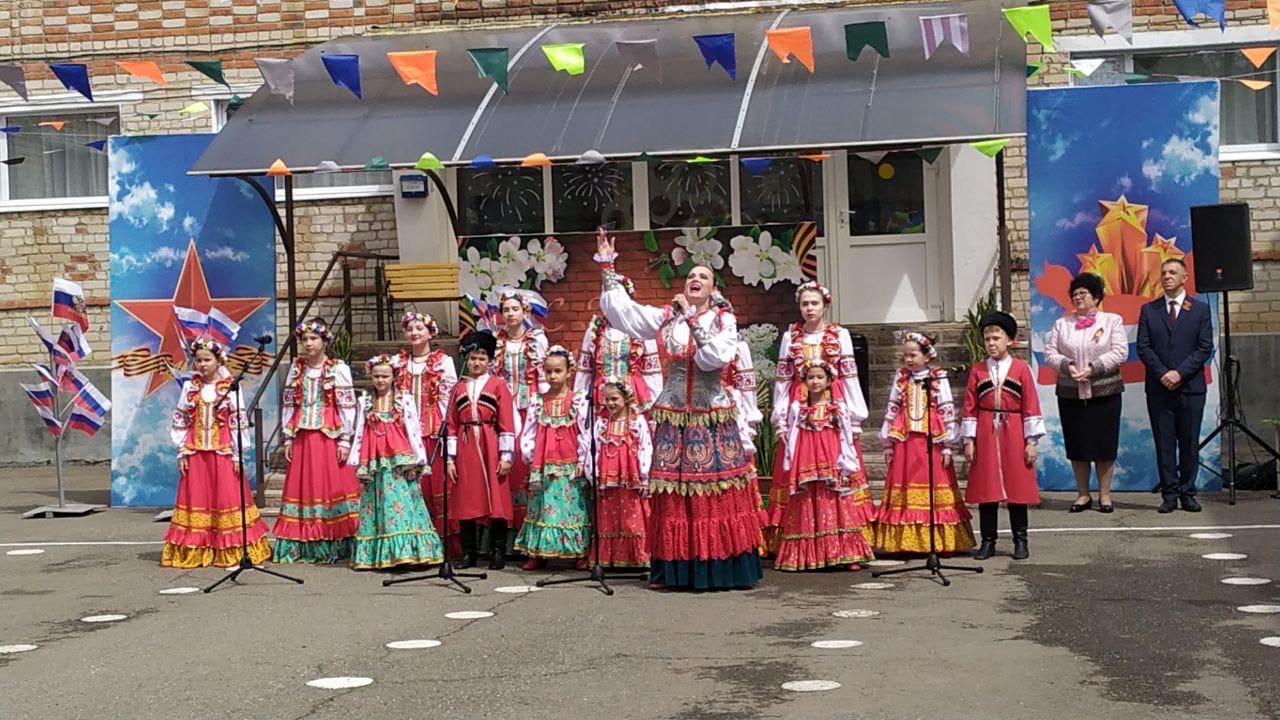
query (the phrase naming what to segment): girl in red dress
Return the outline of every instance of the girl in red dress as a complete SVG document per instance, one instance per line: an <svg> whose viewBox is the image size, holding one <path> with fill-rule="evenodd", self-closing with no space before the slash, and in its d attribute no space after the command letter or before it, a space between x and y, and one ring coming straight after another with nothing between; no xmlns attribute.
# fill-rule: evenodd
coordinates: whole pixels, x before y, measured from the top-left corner
<svg viewBox="0 0 1280 720"><path fill-rule="evenodd" d="M448 531L442 526L445 473L445 453L441 437L448 401L457 382L457 374L453 358L440 349L432 349L430 343L439 333L438 325L430 315L411 310L406 311L402 319L402 330L409 347L401 351L395 359L397 374L397 391L411 394L418 406L423 444L429 463L421 478L421 492L438 534L445 539L451 556L459 555L458 524L455 518L450 518Z"/></svg>
<svg viewBox="0 0 1280 720"><path fill-rule="evenodd" d="M784 467L789 496L781 526L781 540L775 563L777 570L794 571L839 567L862 569L860 564L874 558L863 529L873 513L854 504L852 479L862 468L856 453L852 422L841 405L832 400L830 390L835 374L821 359L809 362L803 374L807 395L804 402L793 402L788 412Z"/></svg>
<svg viewBox="0 0 1280 720"><path fill-rule="evenodd" d="M515 409L510 390L502 379L489 373L496 345L495 337L486 332L470 332L460 340L460 349L465 360L467 376L455 387L446 417L447 434L447 476L454 491L450 493L450 516L458 518L463 556L457 567L463 569L475 566L477 550L476 528L478 520L488 523L491 552L490 569L500 570L505 567L506 531L512 517L512 497L508 480L512 465L515 435L517 430Z"/></svg>
<svg viewBox="0 0 1280 720"><path fill-rule="evenodd" d="M237 427L247 426L240 393L230 393L231 375L224 366L225 354L221 345L207 336L191 341L188 349L196 372L184 385L171 423L171 438L178 449L179 485L171 523L165 535L160 564L165 567L194 568L209 566L230 567L237 565L242 557L241 481L234 443ZM246 501L244 520L248 525L249 557L255 565L272 557L266 528L245 482L243 490Z"/></svg>
<svg viewBox="0 0 1280 720"><path fill-rule="evenodd" d="M1018 333L1016 319L1004 312L992 312L980 321L988 360L971 368L963 404L961 429L966 457L970 463L966 502L979 505L981 543L973 558L984 561L994 555L998 526L999 502L1007 502L1014 545L1013 560L1028 559L1028 505L1040 503L1035 465L1038 454L1038 439L1046 433L1032 371L1026 362L1009 354L1009 346Z"/></svg>
<svg viewBox="0 0 1280 720"><path fill-rule="evenodd" d="M936 355L932 339L918 331L901 333L904 366L895 373L880 435L888 467L883 498L877 511L873 545L881 553L928 553L930 549L929 479L931 465L934 495L934 539L937 553L950 554L969 550L974 544L969 513L961 498L952 460L952 447L957 441L955 409L946 373L929 365ZM932 438L932 457L928 451L930 434Z"/></svg>
<svg viewBox="0 0 1280 720"><path fill-rule="evenodd" d="M653 451L648 421L634 407L630 380L606 378L601 387L604 414L594 420L596 456L586 470L589 477L595 472L595 481L599 489L599 565L609 568L647 568L650 564L647 530L649 519L649 473ZM596 559L594 549L589 549L586 556L590 562Z"/></svg>
<svg viewBox="0 0 1280 720"><path fill-rule="evenodd" d="M504 324L496 333L496 346L491 354L494 373L504 381L512 396L517 413L514 420L517 430L523 426L526 413L534 398L547 391L543 370L543 362L548 346L547 336L530 322L532 307L523 291L507 290L500 295L500 309ZM512 523L508 531L507 549L511 549L524 520L528 503L528 467L518 451L512 459L513 465L507 479L512 497Z"/></svg>
<svg viewBox="0 0 1280 720"><path fill-rule="evenodd" d="M350 369L343 361L326 357L326 347L333 337L324 321L312 318L299 324L295 330L301 355L291 367L285 383L282 407L282 419L286 456L288 462L280 512L274 527L276 561L333 563L349 561L358 524L361 487L354 468L347 463L356 417L355 398Z"/></svg>
<svg viewBox="0 0 1280 720"><path fill-rule="evenodd" d="M662 386L662 376L657 344L655 340L639 340L631 338L616 328L612 327L602 315L593 315L584 334L574 384L575 391L588 393L597 408L603 405L603 386L607 379L620 378L630 383L635 409L641 413L647 413ZM635 287L629 278L620 275L620 281L630 296L634 297Z"/></svg>

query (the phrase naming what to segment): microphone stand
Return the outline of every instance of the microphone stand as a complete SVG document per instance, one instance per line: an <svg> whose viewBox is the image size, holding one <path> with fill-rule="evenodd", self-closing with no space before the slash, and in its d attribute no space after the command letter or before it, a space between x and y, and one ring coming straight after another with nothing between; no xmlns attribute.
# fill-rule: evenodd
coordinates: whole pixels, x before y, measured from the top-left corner
<svg viewBox="0 0 1280 720"><path fill-rule="evenodd" d="M487 573L480 572L476 573L455 572L448 553L449 515L449 486L451 482L446 473L443 483L442 524L444 538L442 538L443 560L435 572L405 577L389 578L382 580L382 586L387 587L398 584L435 579L451 583L469 595L474 589L462 582L457 578L487 579ZM436 450L427 458L427 467L429 472L439 454L445 451L447 440L447 425L442 417Z"/></svg>
<svg viewBox="0 0 1280 720"><path fill-rule="evenodd" d="M943 570L964 572L983 573L982 567L944 565L940 560L936 547L936 519L933 453L934 447L932 420L932 386L934 378L931 370L926 376L913 382L922 385L925 393L925 415L927 460L929 489L928 493L929 515L929 550L923 565L905 567L871 572L873 578L923 570L928 570L932 578L945 587L951 585L950 581L942 572Z"/></svg>
<svg viewBox="0 0 1280 720"><path fill-rule="evenodd" d="M595 391L592 387L587 405L587 427L591 435L591 444L590 483L593 493L592 544L592 564L586 576L581 577L554 579L540 579L534 584L538 587L585 582L596 583L601 591L607 596L614 596L614 590L607 584L606 568L600 564L600 548L601 544L599 526L601 489L599 485L598 456L595 426ZM648 571L639 570L632 572L621 571L614 573L615 577L626 579L644 577L648 575Z"/></svg>
<svg viewBox="0 0 1280 720"><path fill-rule="evenodd" d="M240 575L246 571L252 570L303 585L303 580L254 564L249 555L249 546L247 538L247 506L243 440L243 423L236 422L236 447L239 466L238 473L241 518L242 554L237 568L211 585L203 589L203 593L209 593L228 581L237 582ZM258 346L254 356L244 364L226 392L221 396L215 406L217 412L233 393L239 400L241 383L249 368L263 353L270 338L257 339ZM239 401L233 410L237 414L241 411ZM263 481L259 476L258 481Z"/></svg>

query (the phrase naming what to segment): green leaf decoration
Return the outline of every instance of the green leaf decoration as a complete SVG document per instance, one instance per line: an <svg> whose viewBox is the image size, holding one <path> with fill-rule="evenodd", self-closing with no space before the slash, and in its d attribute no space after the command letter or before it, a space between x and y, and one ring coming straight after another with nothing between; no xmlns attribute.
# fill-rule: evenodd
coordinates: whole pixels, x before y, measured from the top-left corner
<svg viewBox="0 0 1280 720"><path fill-rule="evenodd" d="M754 225L749 229L748 234L753 240L758 241L761 233L761 229L758 225Z"/></svg>
<svg viewBox="0 0 1280 720"><path fill-rule="evenodd" d="M646 250L651 253L659 253L659 248L655 233L651 229L645 232L643 239L643 245Z"/></svg>
<svg viewBox="0 0 1280 720"><path fill-rule="evenodd" d="M665 288L670 289L672 284L672 281L675 276L675 272L669 263L667 264L663 264L659 269L659 278Z"/></svg>
<svg viewBox="0 0 1280 720"><path fill-rule="evenodd" d="M681 275L686 275L694 268L694 263L692 259L687 259L674 269Z"/></svg>

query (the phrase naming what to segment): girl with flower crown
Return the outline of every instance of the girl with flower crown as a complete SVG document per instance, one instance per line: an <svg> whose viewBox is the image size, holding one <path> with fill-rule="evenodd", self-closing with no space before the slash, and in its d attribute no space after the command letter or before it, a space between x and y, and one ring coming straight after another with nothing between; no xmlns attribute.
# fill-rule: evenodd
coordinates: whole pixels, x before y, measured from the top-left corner
<svg viewBox="0 0 1280 720"><path fill-rule="evenodd" d="M356 418L355 396L349 367L340 360L327 358L326 347L333 337L327 325L317 317L300 323L294 330L301 355L290 368L284 387L282 414L285 454L288 461L280 512L274 527L276 562L346 562L351 556L353 541L359 522L360 483L353 468L347 464Z"/></svg>
<svg viewBox="0 0 1280 720"><path fill-rule="evenodd" d="M509 387L517 411L516 428L521 428L530 405L535 397L547 391L543 370L543 362L549 343L543 331L529 323L532 307L527 297L519 291L509 290L501 293L499 304L504 326L496 332L496 347L493 361L496 368L495 372ZM520 453L516 453L508 481L512 497L513 511L512 523L509 529L508 548L512 547L516 536L524 521L528 499L528 484L529 469Z"/></svg>
<svg viewBox="0 0 1280 720"><path fill-rule="evenodd" d="M929 480L932 467L934 539L937 553L952 554L969 550L975 545L969 513L960 495L952 458L953 448L959 441L956 412L946 372L929 365L937 356L932 339L922 333L910 331L900 334L904 365L895 373L880 435L888 468L883 498L876 514L873 545L878 553L926 553L930 551L930 529ZM932 439L932 454L928 453L930 435Z"/></svg>
<svg viewBox="0 0 1280 720"><path fill-rule="evenodd" d="M421 426L421 433L428 464L421 478L421 493L439 535L446 538L448 547L455 555L461 550L457 543L457 521L451 517L448 531L442 526L445 473L445 454L440 435L447 409L447 402L457 381L457 374L453 358L440 349L432 349L430 343L439 333L439 327L430 315L410 310L403 315L401 327L409 346L394 358L399 371L396 376L397 390L411 395L417 404Z"/></svg>
<svg viewBox="0 0 1280 720"><path fill-rule="evenodd" d="M651 563L646 530L650 520L649 497L649 476L653 453L649 423L636 409L632 397L632 384L626 379L606 378L601 386L602 412L594 419L595 457L591 457L589 437L584 474L593 478L599 495L597 524L600 547L587 550L587 560L608 568L645 568Z"/></svg>
<svg viewBox="0 0 1280 720"><path fill-rule="evenodd" d="M246 499L243 521L248 527L248 557L255 565L272 557L266 527L240 473L235 446L237 428L247 426L240 392L231 392L232 377L225 366L225 349L210 337L200 337L189 343L188 350L195 372L184 384L171 423L171 438L177 449L180 476L175 504L170 526L165 535L160 564L165 567L194 568L209 566L230 567L237 565L243 557L241 499Z"/></svg>
<svg viewBox="0 0 1280 720"><path fill-rule="evenodd" d="M530 471L528 480L529 500L527 516L515 542L515 550L529 557L522 569L535 570L544 568L547 558L578 559L580 568L590 540L590 521L582 468L585 463L587 431L585 424L589 400L586 393L571 391L569 380L575 368L571 352L557 344L547 351L544 361L544 374L549 390L545 393L534 397L525 415L518 447Z"/></svg>
<svg viewBox="0 0 1280 720"><path fill-rule="evenodd" d="M588 393L597 408L601 406L603 385L606 379L619 378L629 382L637 411L646 414L662 385L662 375L656 340L635 340L609 324L603 315L594 314L589 322L583 337L574 384L574 391ZM630 297L634 297L635 289L631 279L620 275L620 282Z"/></svg>
<svg viewBox="0 0 1280 720"><path fill-rule="evenodd" d="M870 517L874 509L860 449L861 424L868 416L867 405L860 386L851 337L848 330L824 319L832 301L830 290L811 280L797 288L795 297L802 320L789 326L781 335L770 421L778 438L771 484L767 538L771 550L776 550L781 540L780 530L791 491L783 465L786 458L785 439L790 429L787 425L788 413L793 403L803 402L806 391L804 374L809 363L821 360L831 373L831 397L852 434L858 470L849 477L853 503L860 514Z"/></svg>
<svg viewBox="0 0 1280 720"><path fill-rule="evenodd" d="M358 403L354 438L348 461L363 482L358 529L356 533L352 565L355 570L383 569L407 565L425 565L442 562L443 554L440 538L433 528L418 483L427 461L418 414L418 403L409 393L397 390L395 358L384 354L369 359L364 366L373 386L373 393L363 392Z"/></svg>
<svg viewBox="0 0 1280 720"><path fill-rule="evenodd" d="M858 477L861 469L851 422L845 415L845 407L833 400L831 388L837 373L821 359L817 357L804 367L805 400L792 402L787 412L783 479L789 495L781 527L781 539L775 562L777 570L796 571L841 567L857 570L863 562L874 558L864 530L872 514L855 504L852 478Z"/></svg>

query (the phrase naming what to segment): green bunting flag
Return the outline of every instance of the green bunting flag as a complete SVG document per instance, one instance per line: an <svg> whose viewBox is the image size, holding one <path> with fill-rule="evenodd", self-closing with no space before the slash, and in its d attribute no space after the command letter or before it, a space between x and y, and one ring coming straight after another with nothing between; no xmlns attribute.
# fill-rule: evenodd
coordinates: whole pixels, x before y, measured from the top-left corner
<svg viewBox="0 0 1280 720"><path fill-rule="evenodd" d="M581 75L585 70L585 58L584 51L585 43L566 43L558 44L543 45L542 49L555 71L563 71L572 76Z"/></svg>
<svg viewBox="0 0 1280 720"><path fill-rule="evenodd" d="M1026 77L1029 79L1041 71L1045 65L1044 63L1037 63L1033 64L1027 64L1026 69Z"/></svg>
<svg viewBox="0 0 1280 720"><path fill-rule="evenodd" d="M362 168L363 171L378 171L389 170L390 168L389 164L383 156L375 156L364 164Z"/></svg>
<svg viewBox="0 0 1280 720"><path fill-rule="evenodd" d="M942 147L928 147L915 150L916 155L923 159L927 163L931 165L935 163L940 155L943 149Z"/></svg>
<svg viewBox="0 0 1280 720"><path fill-rule="evenodd" d="M856 61L865 47L869 47L883 57L887 59L890 55L886 24L882 21L845 24L846 53L849 60Z"/></svg>
<svg viewBox="0 0 1280 720"><path fill-rule="evenodd" d="M1048 51L1055 51L1053 39L1049 6L1045 4L1003 9L1002 13L1024 41L1028 33Z"/></svg>
<svg viewBox="0 0 1280 720"><path fill-rule="evenodd" d="M479 77L490 77L505 94L508 90L508 75L509 49L505 47L499 48L474 48L467 51L476 67Z"/></svg>
<svg viewBox="0 0 1280 720"><path fill-rule="evenodd" d="M219 60L211 61L186 61L186 64L215 82L223 85L229 87L223 71L222 62Z"/></svg>
<svg viewBox="0 0 1280 720"><path fill-rule="evenodd" d="M1008 138L987 140L970 143L972 147L988 157L993 158L1012 141Z"/></svg>
<svg viewBox="0 0 1280 720"><path fill-rule="evenodd" d="M415 169L426 171L438 171L446 169L443 162L435 155L429 151L422 153L415 165Z"/></svg>

